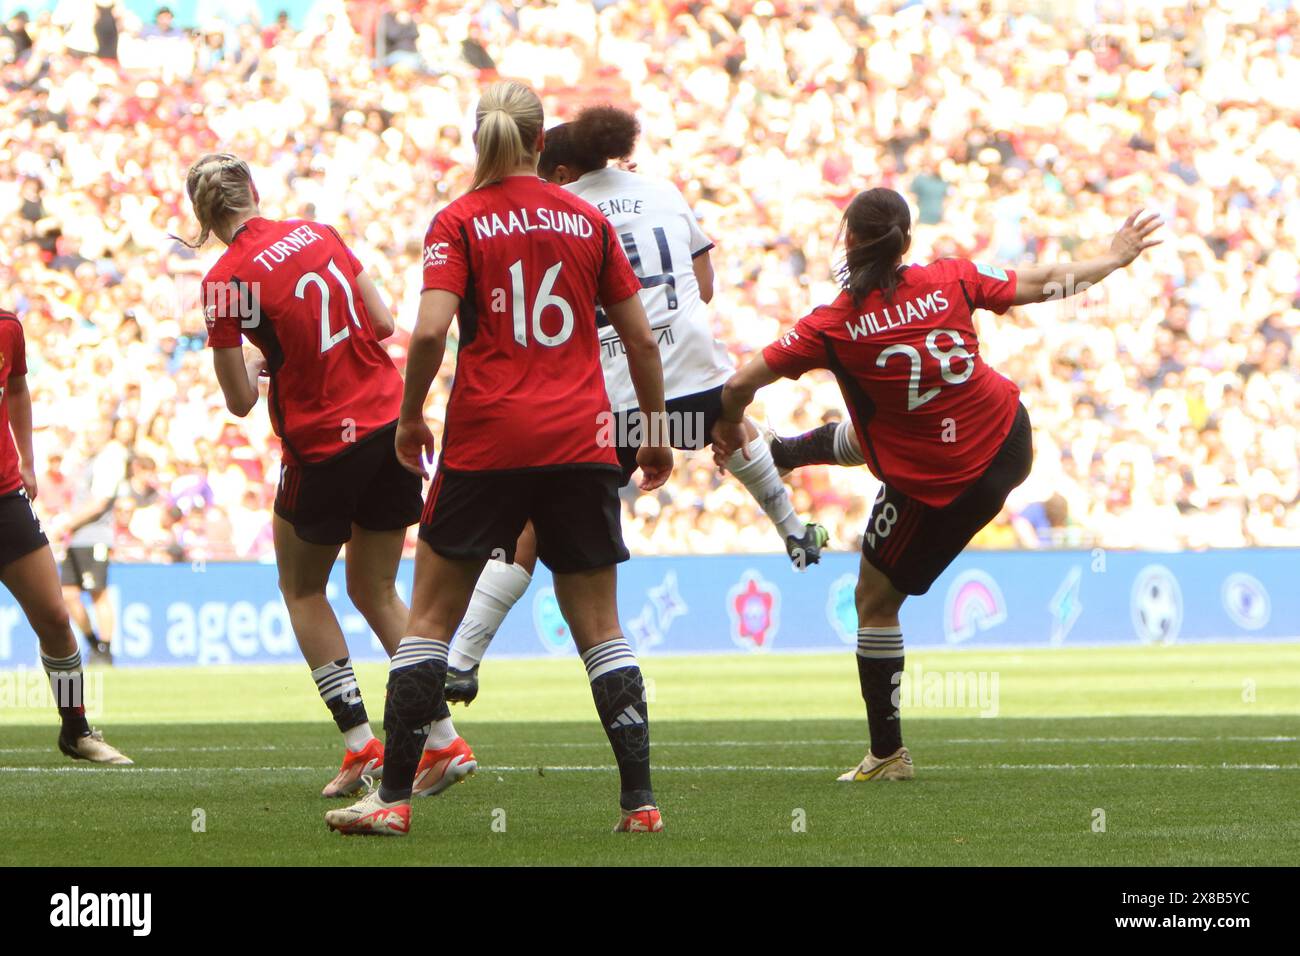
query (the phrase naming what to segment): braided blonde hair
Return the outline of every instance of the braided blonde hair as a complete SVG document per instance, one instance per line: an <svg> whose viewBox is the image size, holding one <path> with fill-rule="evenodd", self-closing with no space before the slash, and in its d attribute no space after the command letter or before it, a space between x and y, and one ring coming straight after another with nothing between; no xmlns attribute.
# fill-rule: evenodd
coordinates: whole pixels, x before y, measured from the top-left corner
<svg viewBox="0 0 1300 956"><path fill-rule="evenodd" d="M231 153L211 153L203 156L189 168L186 179L186 189L200 226L200 234L195 242L179 241L196 250L206 243L213 230L227 222L235 215L256 209L251 171L246 162Z"/></svg>
<svg viewBox="0 0 1300 956"><path fill-rule="evenodd" d="M501 180L528 160L536 157L534 146L544 123L542 103L534 91L525 85L514 81L503 81L493 85L482 95L476 109L476 129L474 139L478 154L471 191Z"/></svg>

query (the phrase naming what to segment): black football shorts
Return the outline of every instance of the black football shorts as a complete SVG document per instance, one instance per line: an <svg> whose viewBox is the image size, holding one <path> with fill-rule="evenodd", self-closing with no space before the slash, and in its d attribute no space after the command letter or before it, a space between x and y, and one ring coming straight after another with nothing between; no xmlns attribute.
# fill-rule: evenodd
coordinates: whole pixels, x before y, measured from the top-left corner
<svg viewBox="0 0 1300 956"><path fill-rule="evenodd" d="M1011 429L993 460L981 475L948 505L938 508L922 503L885 483L878 494L863 538L862 551L866 560L885 575L897 590L909 595L923 595L980 530L999 514L1010 492L1027 478L1032 462L1032 433L1028 414L1022 403L1018 408Z"/></svg>
<svg viewBox="0 0 1300 956"><path fill-rule="evenodd" d="M48 540L41 528L39 521L25 492L21 488L0 497L0 568L48 545Z"/></svg>
<svg viewBox="0 0 1300 956"><path fill-rule="evenodd" d="M73 546L68 548L61 569L61 584L67 587L75 587L82 591L96 593L102 591L107 587L111 552L111 548L105 544L86 546Z"/></svg>
<svg viewBox="0 0 1300 956"><path fill-rule="evenodd" d="M428 495L418 535L438 554L454 560L501 560L513 563L516 542L527 521L532 520L537 538L539 559L554 573L570 573L597 569L625 561L630 557L622 539L618 472L611 466L579 465L501 472L459 472L440 466Z"/></svg>
<svg viewBox="0 0 1300 956"><path fill-rule="evenodd" d="M709 390L669 400L665 403L668 419L670 445L681 450L699 450L711 444L711 430L721 414L721 398L723 385ZM624 443L621 439L630 435L631 416L640 414L638 410L634 409L615 414L615 434L620 440L616 448L621 474L621 485L627 485L637 468L636 458L641 443Z"/></svg>
<svg viewBox="0 0 1300 956"><path fill-rule="evenodd" d="M407 528L419 520L422 503L422 479L404 468L397 459L394 444L396 423L366 436L346 451L322 463L284 466L274 506L275 513L293 526L298 537L310 543L325 545L342 545L351 539L353 524L370 531L387 531Z"/></svg>

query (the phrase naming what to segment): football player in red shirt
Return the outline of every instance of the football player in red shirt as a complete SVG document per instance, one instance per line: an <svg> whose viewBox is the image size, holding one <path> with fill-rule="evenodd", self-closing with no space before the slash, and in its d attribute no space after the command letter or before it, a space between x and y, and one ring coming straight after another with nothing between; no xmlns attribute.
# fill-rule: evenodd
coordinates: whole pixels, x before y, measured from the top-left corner
<svg viewBox="0 0 1300 956"><path fill-rule="evenodd" d="M271 221L260 216L257 191L247 164L232 154L206 154L188 170L187 190L201 229L195 248L213 234L228 247L203 280L202 297L217 377L230 412L243 418L259 400L259 376L269 376L268 404L273 426L282 443L282 469L274 507L273 534L280 588L299 644L321 696L344 737L346 753L338 775L321 791L324 796L348 796L361 788L363 776L382 774L384 748L371 729L342 630L325 596L328 577L345 542L347 593L390 655L397 648L408 613L394 587L406 529L418 519L421 506L421 480L401 467L392 448L403 381L380 342L394 331L393 317L359 262L332 226L306 221ZM241 341L247 337L257 352L246 357Z"/></svg>
<svg viewBox="0 0 1300 956"><path fill-rule="evenodd" d="M859 623L857 661L870 732L870 749L858 766L838 778L843 781L911 779L914 773L892 697L905 665L898 611L908 594L923 594L980 529L999 513L1009 493L1027 477L1032 462L1031 429L1016 386L983 362L972 316L977 308L1003 313L1010 307L1076 294L1131 263L1143 250L1160 242L1150 237L1160 224L1156 216L1131 215L1115 236L1107 255L1082 261L1009 270L958 259L943 259L928 265L901 265L910 243L911 214L901 194L878 187L857 195L844 213L846 256L840 275L844 291L830 304L815 309L735 375L724 388L722 418L713 432L718 465L741 444L742 415L758 389L782 377L797 378L811 369L828 369L837 376L865 462L882 483L864 535L856 599ZM854 450L851 441L832 440L834 425L786 444L823 449L786 465L841 460Z"/></svg>
<svg viewBox="0 0 1300 956"><path fill-rule="evenodd" d="M98 763L127 765L133 762L105 741L101 733L89 726L85 712L84 681L80 650L72 629L52 551L31 504L38 494L34 462L31 395L26 381L25 339L21 323L13 313L0 308L0 580L18 602L39 639L41 664L47 672L62 725L56 745L66 756Z"/></svg>
<svg viewBox="0 0 1300 956"><path fill-rule="evenodd" d="M663 416L664 394L659 353L639 298L640 284L609 221L595 207L536 175L543 139L543 108L535 92L516 82L490 86L477 105L477 163L471 190L435 215L424 246L424 290L410 348L397 444L400 459L419 474L435 443L422 414L427 392L442 362L450 322L458 317L456 376L446 412L442 454L421 521L410 626L391 663L385 719L387 762L382 786L348 809L326 813L327 825L342 832L399 835L408 832L412 786L430 725L448 717L445 693L448 647L488 559L512 561L520 531L532 519L539 557L553 572L556 597L586 667L599 716L619 765L622 832L652 832L663 828L650 781L648 717L642 675L617 619L615 565L629 557L621 536L618 457L612 443L600 439L610 408L599 358L595 306L600 303L623 341L640 409ZM662 486L673 468L670 448L646 443L637 454L644 490Z"/></svg>

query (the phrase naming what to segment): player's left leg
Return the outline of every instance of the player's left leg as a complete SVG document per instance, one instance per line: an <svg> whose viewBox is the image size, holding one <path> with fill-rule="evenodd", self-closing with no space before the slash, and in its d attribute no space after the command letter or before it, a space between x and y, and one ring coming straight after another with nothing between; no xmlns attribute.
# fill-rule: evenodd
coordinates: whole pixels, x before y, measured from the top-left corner
<svg viewBox="0 0 1300 956"><path fill-rule="evenodd" d="M0 580L15 597L38 637L42 665L48 674L61 722L58 747L66 756L98 763L128 765L133 761L105 742L100 732L90 727L85 714L84 678L79 647L71 626L52 552L46 544L0 566Z"/></svg>
<svg viewBox="0 0 1300 956"><path fill-rule="evenodd" d="M100 640L93 627L89 613L83 600L82 573L81 564L89 561L91 548L67 548L60 573L62 597L72 623L85 639L92 655L92 663L98 663Z"/></svg>
<svg viewBox="0 0 1300 956"><path fill-rule="evenodd" d="M587 671L595 706L619 768L621 817L616 832L657 832L664 828L651 785L649 717L643 677L635 653L621 631L616 608L616 567L612 565L598 569L554 574L555 595Z"/></svg>
<svg viewBox="0 0 1300 956"><path fill-rule="evenodd" d="M448 702L472 703L478 692L478 668L487 650L508 613L524 596L532 579L537 559L536 536L530 521L516 541L514 560L509 562L496 558L489 560L479 579L465 615L456 632L449 653L445 691Z"/></svg>
<svg viewBox="0 0 1300 956"><path fill-rule="evenodd" d="M870 749L859 765L839 777L840 781L853 782L869 780L905 780L913 778L912 758L902 743L900 714L894 696L904 669L903 639L898 614L906 596L864 555L861 561L855 596L859 623L856 656L861 692L867 711L870 740Z"/></svg>
<svg viewBox="0 0 1300 956"><path fill-rule="evenodd" d="M403 835L409 832L410 806L418 767L430 738L448 738L448 746L457 740L443 692L448 648L456 625L463 616L486 559L455 559L438 554L424 537L417 546L415 577L407 636L402 639L390 663L384 723L386 738L385 772L381 786L350 807L326 813L327 826L344 834ZM462 776L472 773L476 766L471 755L457 764Z"/></svg>
<svg viewBox="0 0 1300 956"><path fill-rule="evenodd" d="M610 472L578 469L549 473L537 479L533 515L540 559L553 571L556 598L586 668L597 713L612 748L620 775L620 818L616 832L656 832L664 828L651 786L649 718L643 677L633 649L623 635L618 616L616 596L616 565L629 557L621 532L620 476Z"/></svg>
<svg viewBox="0 0 1300 956"><path fill-rule="evenodd" d="M344 551L348 598L365 619L391 659L404 633L409 615L409 610L396 591L396 579L406 534L405 528L383 531L370 531L354 523L352 536Z"/></svg>
<svg viewBox="0 0 1300 956"><path fill-rule="evenodd" d="M352 665L345 637L325 593L328 579L342 545L313 543L302 539L289 521L277 513L273 517L273 535L280 589L298 644L322 699L343 737L346 752L339 772L322 790L322 797L346 796L360 788L364 776L382 773L384 752L372 729Z"/></svg>
<svg viewBox="0 0 1300 956"><path fill-rule="evenodd" d="M90 601L90 612L93 617L94 627L91 640L96 659L105 664L112 666L112 644L115 634L115 611L107 585L108 561L106 557L102 562L97 560L95 571L96 579L94 588L88 592Z"/></svg>

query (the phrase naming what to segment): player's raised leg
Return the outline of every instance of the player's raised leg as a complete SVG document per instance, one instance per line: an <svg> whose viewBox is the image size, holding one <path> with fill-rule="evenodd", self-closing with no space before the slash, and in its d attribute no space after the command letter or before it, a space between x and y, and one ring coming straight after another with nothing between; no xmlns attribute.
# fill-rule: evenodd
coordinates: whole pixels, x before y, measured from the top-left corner
<svg viewBox="0 0 1300 956"><path fill-rule="evenodd" d="M18 558L0 564L0 579L16 599L38 636L42 666L47 671L61 722L58 747L67 756L96 763L128 765L134 762L106 742L100 732L90 727L85 714L84 678L79 647L71 627L52 553L48 545L42 543L35 549ZM0 502L21 501L21 509L31 511L24 497L8 496ZM0 526L9 531L8 522L0 515ZM30 521L40 534L34 515ZM12 505L7 510L18 510Z"/></svg>
<svg viewBox="0 0 1300 956"><path fill-rule="evenodd" d="M615 831L632 832L657 832L664 828L651 786L649 717L644 682L635 653L622 633L616 610L616 567L612 565L594 570L554 574L556 597L586 668L596 709L610 743L619 770L621 819Z"/></svg>
<svg viewBox="0 0 1300 956"><path fill-rule="evenodd" d="M788 472L796 468L814 465L860 466L866 463L855 431L850 421L839 421L824 424L807 432L792 437L770 436L769 445L772 457L778 468Z"/></svg>
<svg viewBox="0 0 1300 956"><path fill-rule="evenodd" d="M447 702L470 704L477 696L479 684L478 673L480 663L507 614L524 595L531 581L537 560L535 532L530 521L517 541L513 563L495 559L489 560L480 576L464 617L456 632L450 648L445 691Z"/></svg>
<svg viewBox="0 0 1300 956"><path fill-rule="evenodd" d="M340 625L326 597L326 585L341 546L316 544L302 540L289 522L277 514L273 518L273 533L280 587L298 644L322 698L343 737L346 752L338 774L322 789L322 797L347 796L361 788L364 776L381 776L384 762L383 747L373 733Z"/></svg>
<svg viewBox="0 0 1300 956"><path fill-rule="evenodd" d="M747 418L743 421L746 445L732 453L726 461L725 468L743 484L778 530L790 558L797 570L819 562L821 549L829 539L825 528L815 523L804 524L795 513L788 489L781 478L768 443L751 420Z"/></svg>
<svg viewBox="0 0 1300 956"><path fill-rule="evenodd" d="M464 614L485 561L480 559L455 560L439 555L422 539L417 547L415 580L407 636L402 639L390 663L385 713L386 765L382 785L352 806L326 813L327 826L345 834L378 835L404 835L409 832L410 804L418 768L429 741L446 744L437 751L463 742L455 732L443 693L448 647L455 625ZM456 781L473 772L476 766L472 753L451 768Z"/></svg>

